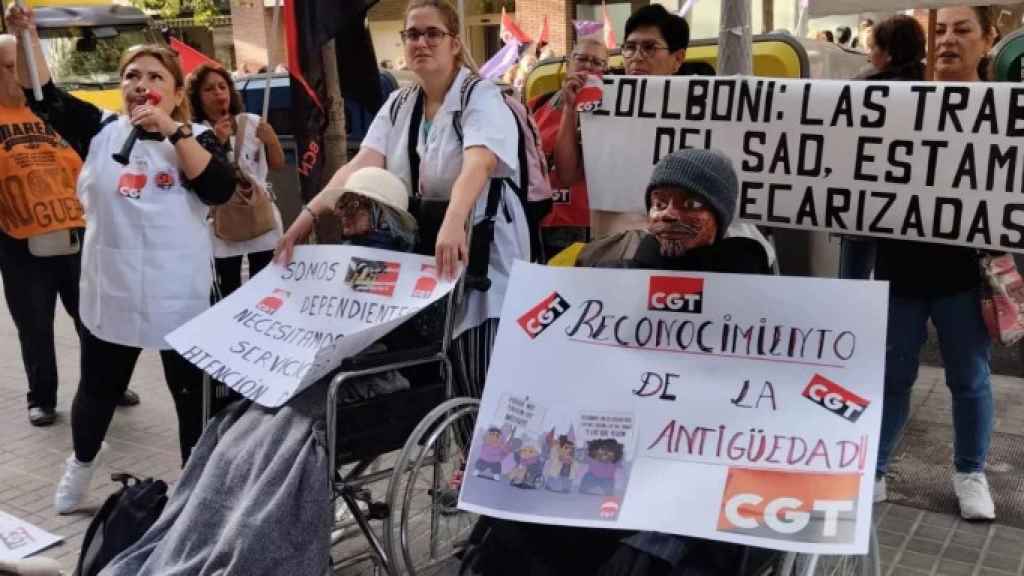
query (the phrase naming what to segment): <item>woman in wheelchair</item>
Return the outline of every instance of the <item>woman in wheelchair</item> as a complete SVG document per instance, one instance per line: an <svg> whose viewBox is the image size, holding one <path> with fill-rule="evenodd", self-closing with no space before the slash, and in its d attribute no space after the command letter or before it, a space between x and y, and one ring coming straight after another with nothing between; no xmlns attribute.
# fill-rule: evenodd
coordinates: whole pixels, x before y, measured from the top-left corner
<svg viewBox="0 0 1024 576"><path fill-rule="evenodd" d="M325 431L326 389L333 373L309 387L280 408L266 408L245 400L234 402L209 422L160 518L140 540L113 560L101 573L105 576L125 576L181 574L275 574L318 575L326 573L329 565L330 533L333 519L328 482ZM416 221L407 211L408 192L402 180L380 168L365 168L353 173L344 187L327 188L324 193L339 216L344 243L408 252L416 242ZM409 388L409 381L399 372L393 371L352 381L343 396L352 402ZM392 347L406 346L409 342L400 342Z"/></svg>

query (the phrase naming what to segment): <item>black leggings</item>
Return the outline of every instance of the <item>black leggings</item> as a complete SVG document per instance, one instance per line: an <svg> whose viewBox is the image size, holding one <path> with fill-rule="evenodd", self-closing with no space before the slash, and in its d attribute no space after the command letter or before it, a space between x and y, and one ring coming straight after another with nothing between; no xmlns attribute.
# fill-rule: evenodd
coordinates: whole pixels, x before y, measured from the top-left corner
<svg viewBox="0 0 1024 576"><path fill-rule="evenodd" d="M72 406L71 421L75 457L81 462L90 462L95 459L111 422L118 402L128 387L141 349L117 344L101 340L83 327L81 336L81 380ZM202 433L202 372L173 350L160 351L165 378L173 399L178 418L180 447L183 466Z"/></svg>
<svg viewBox="0 0 1024 576"><path fill-rule="evenodd" d="M242 256L238 256L215 259L215 267L218 277L222 297L226 297L241 285L241 278ZM268 251L255 252L247 254L249 262L249 273L250 277L254 276L273 260L273 250Z"/></svg>

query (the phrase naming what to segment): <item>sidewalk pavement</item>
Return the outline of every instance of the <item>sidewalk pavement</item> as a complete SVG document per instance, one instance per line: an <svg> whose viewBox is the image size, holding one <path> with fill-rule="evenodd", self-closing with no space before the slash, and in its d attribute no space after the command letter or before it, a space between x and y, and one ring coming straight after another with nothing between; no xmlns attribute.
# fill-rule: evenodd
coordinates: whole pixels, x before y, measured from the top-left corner
<svg viewBox="0 0 1024 576"><path fill-rule="evenodd" d="M62 536L65 542L40 553L59 560L70 576L91 517L89 512L60 517L53 512L52 497L66 458L71 451L70 406L77 385L79 348L71 320L60 310L56 327L58 358L61 380L58 423L48 428L34 428L28 424L25 397L27 388L16 332L4 305L0 324L0 432L0 509ZM940 575L963 576L1003 576L1024 574L1024 530L999 523L966 523L956 516L887 503L875 507L875 518L886 576ZM157 353L143 352L130 387L142 396L141 406L118 409L107 437L108 446L94 479L89 507L94 510L119 487L109 480L110 473L121 471L155 477L173 483L180 475L175 413L164 382ZM915 420L949 414L948 395L944 388L941 369L923 367L915 390L912 426ZM997 428L1016 428L1016 422L1024 423L1024 379L1003 376L996 387ZM370 574L368 563L342 572L349 575ZM1024 466L1024 462L1014 462L1014 468ZM1016 489L1024 492L1024 481ZM1011 431L1024 434L1024 428Z"/></svg>

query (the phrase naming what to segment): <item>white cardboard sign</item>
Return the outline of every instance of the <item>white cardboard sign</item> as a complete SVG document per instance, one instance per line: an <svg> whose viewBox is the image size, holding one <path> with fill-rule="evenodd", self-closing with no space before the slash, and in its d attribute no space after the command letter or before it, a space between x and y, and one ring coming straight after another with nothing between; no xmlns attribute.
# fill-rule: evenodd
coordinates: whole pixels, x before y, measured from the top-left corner
<svg viewBox="0 0 1024 576"><path fill-rule="evenodd" d="M346 358L355 355L426 306L450 292L454 282L438 279L433 257L353 246L298 246L288 267L271 264L218 304L168 335L166 341L193 364L249 399L269 408L279 406L337 366Z"/></svg>
<svg viewBox="0 0 1024 576"><path fill-rule="evenodd" d="M462 486L460 506L471 511L514 520L592 527L651 530L801 552L864 553L868 545L877 439L881 420L888 289L886 283L786 277L543 267L517 262L513 271ZM528 398L534 417L508 423L508 398Z"/></svg>
<svg viewBox="0 0 1024 576"><path fill-rule="evenodd" d="M755 224L1024 252L1024 87L1007 83L945 83L848 81L735 77L638 77L606 76L601 110L580 115L590 208L615 212L644 212L644 194L654 163L679 148L715 148L729 155L740 180L736 218Z"/></svg>
<svg viewBox="0 0 1024 576"><path fill-rule="evenodd" d="M35 553L61 542L63 538L47 532L19 518L0 511L0 561L19 560L30 556Z"/></svg>

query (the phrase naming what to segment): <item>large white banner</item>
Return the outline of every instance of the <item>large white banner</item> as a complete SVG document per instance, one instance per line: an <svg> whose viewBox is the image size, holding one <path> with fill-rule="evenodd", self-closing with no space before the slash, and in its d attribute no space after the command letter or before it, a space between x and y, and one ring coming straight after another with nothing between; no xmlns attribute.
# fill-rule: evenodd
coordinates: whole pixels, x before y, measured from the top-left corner
<svg viewBox="0 0 1024 576"><path fill-rule="evenodd" d="M601 110L582 115L583 143L590 208L618 212L644 212L644 191L655 162L678 148L716 148L730 156L741 182L736 217L749 223L1024 252L1024 88L1016 84L883 82L690 77L607 77Z"/></svg>
<svg viewBox="0 0 1024 576"><path fill-rule="evenodd" d="M807 278L541 267L517 261L507 295L461 491L460 508L513 520L592 527L651 530L801 552L864 553L868 546L877 440L881 420L888 289L885 283Z"/></svg>
<svg viewBox="0 0 1024 576"><path fill-rule="evenodd" d="M269 408L279 406L337 366L346 358L355 355L427 305L451 291L454 282L438 279L433 257L351 246L300 246L295 249L293 260L286 268L273 263L221 302L168 335L166 341L193 364L249 399Z"/></svg>

